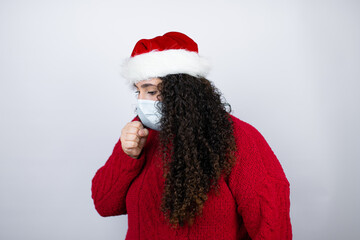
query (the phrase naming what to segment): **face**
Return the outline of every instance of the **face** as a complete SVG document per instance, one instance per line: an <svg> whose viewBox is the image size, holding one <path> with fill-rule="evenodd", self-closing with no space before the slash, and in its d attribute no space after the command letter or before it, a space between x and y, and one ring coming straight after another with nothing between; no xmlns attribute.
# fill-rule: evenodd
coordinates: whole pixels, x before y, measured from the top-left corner
<svg viewBox="0 0 360 240"><path fill-rule="evenodd" d="M135 84L134 83L135 90L136 88L137 99L152 100L154 100L152 101L162 100L157 98L159 95L160 94L158 89L157 86L162 80L159 78L152 78L150 79L141 81Z"/></svg>

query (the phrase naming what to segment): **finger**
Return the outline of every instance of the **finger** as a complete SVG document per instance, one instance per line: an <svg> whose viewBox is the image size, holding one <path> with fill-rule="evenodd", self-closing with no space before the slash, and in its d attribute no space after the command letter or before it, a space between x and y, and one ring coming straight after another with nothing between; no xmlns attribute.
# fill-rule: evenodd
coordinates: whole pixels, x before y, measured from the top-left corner
<svg viewBox="0 0 360 240"><path fill-rule="evenodd" d="M142 137L146 137L149 133L148 129L144 128L143 128L139 130L138 134Z"/></svg>
<svg viewBox="0 0 360 240"><path fill-rule="evenodd" d="M143 126L141 122L139 121L132 121L134 122L130 122L130 125L137 128L143 128Z"/></svg>
<svg viewBox="0 0 360 240"><path fill-rule="evenodd" d="M143 148L143 147L145 144L147 140L147 138L146 137L142 137L139 142L139 148Z"/></svg>
<svg viewBox="0 0 360 240"><path fill-rule="evenodd" d="M127 133L125 137L125 141L132 141L139 142L140 138L139 139L138 135L131 133Z"/></svg>
<svg viewBox="0 0 360 240"><path fill-rule="evenodd" d="M124 146L126 149L130 149L138 147L138 142L132 141L126 141L125 143L124 141Z"/></svg>
<svg viewBox="0 0 360 240"><path fill-rule="evenodd" d="M139 128L133 126L129 126L126 132L129 133L135 134L138 135Z"/></svg>

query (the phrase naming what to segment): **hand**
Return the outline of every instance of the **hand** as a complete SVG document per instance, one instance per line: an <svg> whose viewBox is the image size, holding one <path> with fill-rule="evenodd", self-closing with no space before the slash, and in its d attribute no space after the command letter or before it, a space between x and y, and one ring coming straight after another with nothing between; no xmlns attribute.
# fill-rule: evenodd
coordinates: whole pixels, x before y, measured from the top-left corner
<svg viewBox="0 0 360 240"><path fill-rule="evenodd" d="M131 157L136 158L139 156L146 142L149 133L148 129L144 128L144 127L140 121L134 121L127 123L123 129L122 128L121 134L120 141L121 139L122 148L125 153Z"/></svg>

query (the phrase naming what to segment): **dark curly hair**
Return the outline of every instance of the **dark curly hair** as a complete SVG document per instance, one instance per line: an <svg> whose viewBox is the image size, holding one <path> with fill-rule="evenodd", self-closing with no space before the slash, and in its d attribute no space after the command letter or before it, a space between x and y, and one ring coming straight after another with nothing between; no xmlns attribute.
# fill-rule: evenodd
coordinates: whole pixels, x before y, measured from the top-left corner
<svg viewBox="0 0 360 240"><path fill-rule="evenodd" d="M197 214L201 215L204 203L207 199L207 193L213 189L218 196L218 180L222 174L228 176L235 161L236 146L232 121L230 114L231 110L230 104L226 103L218 89L206 78L191 76L187 74L172 74L160 78L162 82L158 86L162 103L161 110L163 115L160 121L162 128L159 134L160 148L164 169L165 186L162 197L161 210L173 228L181 227L187 222L191 227Z"/></svg>

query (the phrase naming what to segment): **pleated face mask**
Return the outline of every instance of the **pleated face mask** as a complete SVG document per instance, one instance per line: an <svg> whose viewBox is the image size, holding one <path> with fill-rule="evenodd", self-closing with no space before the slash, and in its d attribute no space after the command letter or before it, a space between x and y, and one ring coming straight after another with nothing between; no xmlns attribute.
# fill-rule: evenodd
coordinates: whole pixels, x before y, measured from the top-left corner
<svg viewBox="0 0 360 240"><path fill-rule="evenodd" d="M161 102L159 101L140 99L138 99L137 102L136 111L143 125L144 125L149 128L159 131L161 129L159 121L160 121L162 115L160 111L159 112L156 106L159 105L160 108L161 106Z"/></svg>

